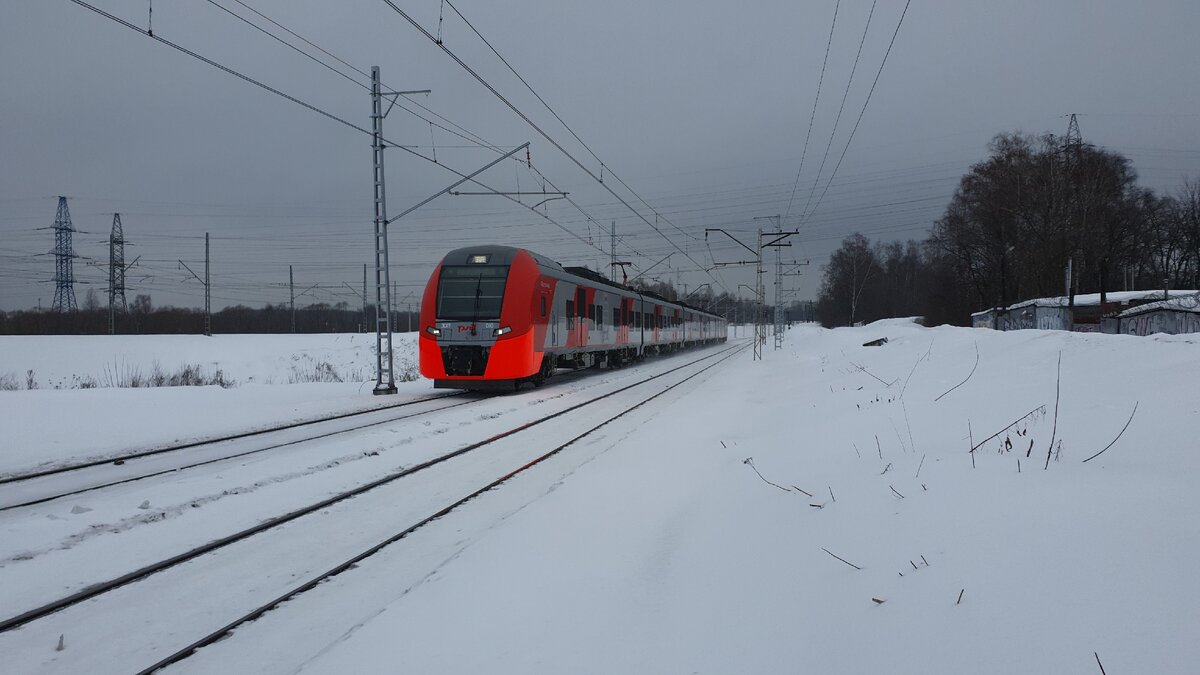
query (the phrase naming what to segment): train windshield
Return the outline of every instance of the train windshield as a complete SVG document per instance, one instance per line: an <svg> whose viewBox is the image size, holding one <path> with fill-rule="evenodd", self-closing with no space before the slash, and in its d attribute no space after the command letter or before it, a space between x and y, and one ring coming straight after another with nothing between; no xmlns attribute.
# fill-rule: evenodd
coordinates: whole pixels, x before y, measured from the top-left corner
<svg viewBox="0 0 1200 675"><path fill-rule="evenodd" d="M503 296L509 268L505 266L470 265L466 266L446 266L442 268L439 281L436 316L440 320L465 321L496 320L500 318Z"/></svg>

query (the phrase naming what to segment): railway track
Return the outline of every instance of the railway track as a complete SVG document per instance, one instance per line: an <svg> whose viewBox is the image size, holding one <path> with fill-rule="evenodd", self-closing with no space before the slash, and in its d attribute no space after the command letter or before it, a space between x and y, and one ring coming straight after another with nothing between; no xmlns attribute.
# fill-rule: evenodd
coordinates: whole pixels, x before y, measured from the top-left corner
<svg viewBox="0 0 1200 675"><path fill-rule="evenodd" d="M4 477L0 477L0 512L36 505L93 491L235 459L375 427L470 404L495 397L496 393L452 392L356 411L327 416L180 444L159 447ZM555 384L567 383L586 375L586 370L557 374ZM407 409L403 414L392 414L398 408Z"/></svg>
<svg viewBox="0 0 1200 675"><path fill-rule="evenodd" d="M84 604L91 606L98 602L128 608L130 601L121 594L162 577L161 572L190 565L200 565L226 551L231 551L226 558L241 559L232 549L243 549L259 535L272 532L277 540L290 537L295 545L295 533L286 531L294 524L316 514L329 515L333 509L346 507L353 500L376 499L385 513L395 497L371 497L377 492L415 474L429 472L455 464L448 461L484 447L495 446L526 430L610 400L617 395L710 361L688 376L630 407L626 407L548 452L498 472L500 476L411 525L348 561L328 569L257 609L260 613L336 574L391 543L562 450L579 439L730 357L741 346L734 346L691 360L686 363L521 424L504 432L462 447L299 509L293 510L237 532L41 605L0 621L0 640L18 639L41 624L48 624L51 631L74 625L73 618L64 616ZM401 491L401 496L413 492L412 488L432 489L440 497L441 480L434 476L420 484ZM147 591L150 598L157 598L173 589L168 585ZM509 448L526 449L528 443L508 443ZM200 646L199 641L185 648L189 652ZM301 536L302 549L312 545ZM358 507L374 513L365 502ZM244 616L237 623L250 620ZM236 623L224 627L225 632Z"/></svg>
<svg viewBox="0 0 1200 675"><path fill-rule="evenodd" d="M454 393L423 398L374 409L349 413L185 444L161 448L102 461L91 461L0 481L0 513L102 489L186 470L375 427L470 404L485 399L486 395ZM406 408L403 414L393 413L396 408Z"/></svg>
<svg viewBox="0 0 1200 675"><path fill-rule="evenodd" d="M461 393L445 393L373 408L314 418L226 435L201 439L180 444L161 446L119 454L112 454L81 462L0 476L0 485L19 483L35 479L75 472L98 466L120 464L133 460L177 452L183 450L259 436L371 414L393 409L456 396Z"/></svg>

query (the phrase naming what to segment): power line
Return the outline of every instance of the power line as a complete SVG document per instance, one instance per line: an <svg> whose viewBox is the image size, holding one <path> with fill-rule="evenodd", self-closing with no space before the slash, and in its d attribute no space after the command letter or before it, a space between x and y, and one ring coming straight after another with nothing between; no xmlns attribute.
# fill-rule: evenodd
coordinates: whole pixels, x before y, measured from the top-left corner
<svg viewBox="0 0 1200 675"><path fill-rule="evenodd" d="M75 4L90 10L143 35L147 36L216 68L341 124L367 135L372 133L362 127L253 78L195 52L178 44L154 34L112 14L81 0L70 0ZM512 197L504 194L475 179L470 180L477 185L526 208L578 239L583 243L603 253L604 249L593 244L548 216ZM466 175L421 153L387 139L383 138L385 142L410 154L437 165L460 177L466 177Z"/></svg>
<svg viewBox="0 0 1200 675"><path fill-rule="evenodd" d="M837 0L834 12L818 84L800 161L783 220L786 221L790 213L801 176L814 122L822 87L839 9L841 0Z"/></svg>
<svg viewBox="0 0 1200 675"><path fill-rule="evenodd" d="M412 111L399 103L398 107L429 123L431 128L435 126L458 137L499 153L504 153L500 148L433 111L405 96L406 99L463 132L459 133L434 122ZM370 91L370 87L358 81L323 61L306 52L298 47L224 7L214 0L206 0L211 4L219 8L279 42L366 90ZM240 5L293 36L364 76L369 77L365 72L300 35L291 30L240 0L234 0ZM584 215L591 222L595 221L580 205L566 196L567 201ZM554 185L538 170L538 174L547 184ZM534 170L531 163L527 162L527 166ZM435 156L431 161L438 163ZM513 159L519 163L520 159Z"/></svg>
<svg viewBox="0 0 1200 675"><path fill-rule="evenodd" d="M824 154L812 187L809 191L809 195L801 215L802 221L818 184L837 130L862 52L876 5L878 0L873 0L872 5L865 24L864 29L852 68L847 83Z"/></svg>
<svg viewBox="0 0 1200 675"><path fill-rule="evenodd" d="M576 157L567 150L476 71L420 24L391 0L384 0L384 2L439 48L546 140L612 195L641 220L657 232L695 265L700 266L684 249L680 247L655 225L599 178ZM603 229L602 223L597 222L598 229ZM720 282L713 276L714 281Z"/></svg>
<svg viewBox="0 0 1200 675"><path fill-rule="evenodd" d="M896 38L901 27L911 0L906 0L906 3L875 77L869 91L839 159L832 172L830 178L812 210L808 212L806 219L809 219L819 206L843 161L863 117L887 60L894 45Z"/></svg>
<svg viewBox="0 0 1200 675"><path fill-rule="evenodd" d="M528 82L498 51L462 13L450 0L445 0L445 4L451 8L500 61L504 64L571 135L603 168L607 168L612 176L656 216L663 217L654 208L613 171L611 167L606 165L596 154ZM664 217L665 221L685 236L698 240L698 238L686 232Z"/></svg>

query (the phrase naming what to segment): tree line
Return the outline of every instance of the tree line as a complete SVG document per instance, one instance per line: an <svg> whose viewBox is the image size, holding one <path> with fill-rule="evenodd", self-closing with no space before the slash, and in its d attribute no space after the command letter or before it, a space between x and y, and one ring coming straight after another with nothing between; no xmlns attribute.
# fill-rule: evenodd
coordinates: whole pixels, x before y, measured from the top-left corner
<svg viewBox="0 0 1200 675"><path fill-rule="evenodd" d="M1035 137L1017 132L997 135L989 145L987 159L972 166L962 178L944 212L924 241L873 243L859 233L847 237L825 265L816 312L825 326L846 325L889 317L922 316L930 326L945 323L968 325L972 312L1038 297L1101 293L1130 289L1200 288L1200 181L1186 179L1173 194L1161 194L1137 184L1137 175L1129 159L1118 153L1080 142L1070 143L1052 135Z"/></svg>
<svg viewBox="0 0 1200 675"><path fill-rule="evenodd" d="M83 308L71 313L30 310L0 312L0 334L17 335L50 334L104 334L108 332L109 318L107 307L101 309L96 302L85 301ZM120 312L115 315L114 327L117 334L203 334L205 319L203 309L167 306L154 308L150 295L135 296L127 312ZM257 308L241 305L231 306L212 313L211 326L214 334L253 333L292 333L293 314L289 305L281 303ZM319 303L296 307L294 319L296 333L362 332L374 330L374 305L367 305L365 317L361 307L352 307L345 302L335 304ZM393 311L393 331L417 330L419 316L417 312Z"/></svg>

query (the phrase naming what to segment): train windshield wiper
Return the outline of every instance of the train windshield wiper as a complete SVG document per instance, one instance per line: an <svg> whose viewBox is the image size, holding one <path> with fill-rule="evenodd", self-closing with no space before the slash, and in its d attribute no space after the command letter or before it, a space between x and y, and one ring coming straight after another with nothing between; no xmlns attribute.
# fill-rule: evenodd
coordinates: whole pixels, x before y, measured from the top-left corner
<svg viewBox="0 0 1200 675"><path fill-rule="evenodd" d="M477 278L473 308L472 313L472 321L471 332L472 336L476 335L476 325L478 321L482 290L481 286L482 278L482 273Z"/></svg>

